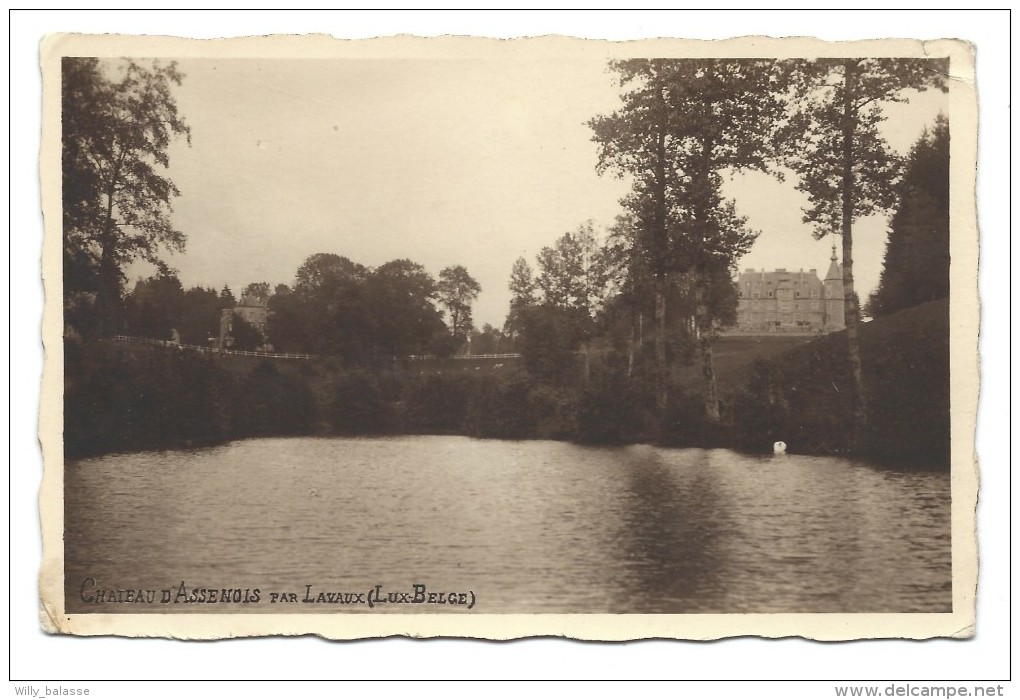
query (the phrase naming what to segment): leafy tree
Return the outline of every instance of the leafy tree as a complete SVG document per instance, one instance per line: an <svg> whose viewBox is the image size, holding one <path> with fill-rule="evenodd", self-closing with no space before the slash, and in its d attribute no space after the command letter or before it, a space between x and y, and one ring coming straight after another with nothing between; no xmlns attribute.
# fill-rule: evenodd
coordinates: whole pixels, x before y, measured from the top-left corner
<svg viewBox="0 0 1020 700"><path fill-rule="evenodd" d="M897 205L891 220L880 284L869 302L869 313L877 318L917 304L949 296L949 187L950 139L948 119L940 114L932 128L926 129L912 149L905 165L904 176L897 189Z"/></svg>
<svg viewBox="0 0 1020 700"><path fill-rule="evenodd" d="M504 335L500 330L495 328L490 324L486 323L481 330L473 329L471 333L471 349L473 354L491 354L504 352L503 346L504 340Z"/></svg>
<svg viewBox="0 0 1020 700"><path fill-rule="evenodd" d="M250 297L263 302L267 301L270 295L270 286L268 282L254 282L247 285L242 292L242 297Z"/></svg>
<svg viewBox="0 0 1020 700"><path fill-rule="evenodd" d="M276 350L282 352L300 352L317 353L321 351L317 342L315 328L317 321L313 314L312 305L285 285L278 285L268 304L269 312L267 326L268 339Z"/></svg>
<svg viewBox="0 0 1020 700"><path fill-rule="evenodd" d="M536 284L532 270L525 258L519 257L514 263L512 268L509 289L513 295L513 299L525 306L536 303Z"/></svg>
<svg viewBox="0 0 1020 700"><path fill-rule="evenodd" d="M810 204L804 215L805 222L813 224L815 238L841 234L847 352L853 383L854 416L851 442L855 445L867 426L867 404L861 366L858 328L859 311L854 283L853 252L853 223L861 217L886 211L894 205L900 162L877 129L883 118L883 103L905 101L909 91L935 87L945 90L947 59L860 58L816 59L796 64L798 109L790 120L791 148L788 162L800 177L797 187L808 195Z"/></svg>
<svg viewBox="0 0 1020 700"><path fill-rule="evenodd" d="M185 292L181 317L177 328L183 343L193 345L206 346L210 338L218 337L221 312L219 298L215 290L210 288L194 287Z"/></svg>
<svg viewBox="0 0 1020 700"><path fill-rule="evenodd" d="M367 278L368 271L365 267L342 256L330 253L318 253L307 258L297 271L293 291L307 296L325 299L333 297L344 288L363 281Z"/></svg>
<svg viewBox="0 0 1020 700"><path fill-rule="evenodd" d="M362 365L388 361L403 355L428 352L438 336L449 336L436 305L437 284L421 265L405 259L389 261L373 271L336 254L316 254L309 257L298 270L293 289L279 284L269 301L268 335L275 348L285 351L299 351L340 357L354 364Z"/></svg>
<svg viewBox="0 0 1020 700"><path fill-rule="evenodd" d="M144 66L130 59L112 63L94 58L65 57L62 61L62 189L64 241L65 303L72 304L83 294L95 295L99 313L99 332L108 332L116 326L125 264L138 258L154 264L163 276L170 272L162 257L162 249L183 251L186 237L170 222L171 202L179 193L176 185L161 172L169 166L168 149L172 141L183 136L190 142L190 130L178 112L171 86L180 85L183 77L173 62L165 67L156 62Z"/></svg>
<svg viewBox="0 0 1020 700"><path fill-rule="evenodd" d="M592 319L601 309L612 290L610 269L605 252L589 221L574 232L565 234L551 247L542 248L537 259L539 273L535 284L541 289L544 302L559 307L576 309Z"/></svg>
<svg viewBox="0 0 1020 700"><path fill-rule="evenodd" d="M234 313L231 319L230 335L233 340L232 349L241 350L252 351L257 349L264 344L265 340L261 331L251 323L246 320L241 315Z"/></svg>
<svg viewBox="0 0 1020 700"><path fill-rule="evenodd" d="M456 339L466 338L472 327L471 305L477 298L482 289L477 281L472 278L464 266L457 265L448 267L441 271L439 276L438 291L439 300L446 308L450 316L451 333Z"/></svg>
<svg viewBox="0 0 1020 700"><path fill-rule="evenodd" d="M573 325L567 335L577 338L583 345L585 360L585 378L589 373L589 343L594 332L596 316L600 312L616 287L605 248L601 244L594 232L591 222L587 222L575 232L564 234L553 247L546 247L541 250L537 259L539 271L537 285L542 291L544 305L566 310L564 318Z"/></svg>
<svg viewBox="0 0 1020 700"><path fill-rule="evenodd" d="M366 281L370 275L367 268L340 255L319 253L309 257L297 270L292 294L270 305L270 311L275 315L273 333L274 348L281 339L285 347L300 339L302 352L340 356L352 362L362 363L370 360L372 353L373 318L366 299ZM290 335L290 340L279 337L285 333Z"/></svg>
<svg viewBox="0 0 1020 700"><path fill-rule="evenodd" d="M607 264L620 274L620 288L618 293L607 305L607 312L603 314L603 321L612 338L617 341L622 334L626 346L628 379L632 377L635 365L635 356L640 354L643 349L645 330L645 318L653 319L655 307L655 287L649 263L639 246L640 234L633 213L627 212L619 215L610 231L606 247Z"/></svg>
<svg viewBox="0 0 1020 700"><path fill-rule="evenodd" d="M673 132L673 117L667 101L672 60L635 60L612 62L610 66L619 76L623 106L613 114L594 118L589 123L599 150L598 173L610 172L619 177L629 176L632 180L632 193L621 202L632 217L634 238L631 250L652 276L655 304L655 362L658 388L657 401L660 410L664 410L667 402L666 327L665 299L668 275L678 267L672 251L676 216L674 191L677 187L679 171L674 156L678 139Z"/></svg>
<svg viewBox="0 0 1020 700"><path fill-rule="evenodd" d="M509 289L512 294L509 311L504 326L504 334L512 341L519 335L522 325L522 313L537 302L536 293L537 287L531 267L523 257L519 257L513 264L509 284Z"/></svg>
<svg viewBox="0 0 1020 700"><path fill-rule="evenodd" d="M632 178L633 191L623 202L631 217L631 250L636 266L651 273L655 295L657 399L661 411L666 408L666 299L669 274L687 274L698 297L702 295L719 266L731 266L751 245L755 234L747 229L732 204L720 196L722 173L748 169L769 170L783 109L784 74L774 61L743 59L714 59L704 60L642 59L611 63L621 79L623 107L612 115L597 117L589 122L599 147L599 171ZM694 307L699 315L694 328L702 337L707 382L706 411L712 419L718 417L711 367L711 319L700 315L707 306L699 301Z"/></svg>
<svg viewBox="0 0 1020 700"><path fill-rule="evenodd" d="M367 303L373 320L374 342L378 347L378 352L390 358L400 357L409 354L423 354L435 333L445 330L441 315L433 303L438 293L436 282L423 266L406 259L400 259L384 263L369 276Z"/></svg>
<svg viewBox="0 0 1020 700"><path fill-rule="evenodd" d="M581 340L578 333L579 324L576 319L574 310L547 304L541 304L523 310L523 323L519 344L525 366L531 375L543 381L556 385L568 384L575 376L576 361L574 352Z"/></svg>
<svg viewBox="0 0 1020 700"><path fill-rule="evenodd" d="M130 334L145 338L170 341L173 329L178 329L184 312L186 300L184 291L180 282L174 275L164 275L137 281L134 288L125 298L124 307L125 323Z"/></svg>

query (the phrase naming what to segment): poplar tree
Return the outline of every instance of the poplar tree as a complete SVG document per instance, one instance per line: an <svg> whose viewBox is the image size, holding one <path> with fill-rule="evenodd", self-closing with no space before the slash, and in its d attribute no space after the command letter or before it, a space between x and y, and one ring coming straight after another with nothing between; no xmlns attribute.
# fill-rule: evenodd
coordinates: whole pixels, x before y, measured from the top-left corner
<svg viewBox="0 0 1020 700"><path fill-rule="evenodd" d="M504 326L504 333L512 341L516 340L522 329L526 311L536 303L536 291L537 287L532 270L524 257L520 257L513 263L508 288L512 295L508 314Z"/></svg>
<svg viewBox="0 0 1020 700"><path fill-rule="evenodd" d="M859 342L859 305L855 288L853 250L853 225L859 218L888 211L895 202L901 163L879 131L885 103L906 101L910 91L919 91L934 87L944 90L948 61L944 59L869 58L835 58L800 62L795 67L797 108L790 120L790 151L787 162L799 176L798 189L806 193L810 203L803 220L813 225L817 240L829 235L841 235L846 333L848 362L853 381L853 418L851 443L857 445L867 423L867 400L863 379Z"/></svg>
<svg viewBox="0 0 1020 700"><path fill-rule="evenodd" d="M644 259L652 276L655 302L655 359L658 408L664 410L668 401L665 335L667 274L677 267L671 256L675 213L670 194L676 188L677 174L674 157L676 137L672 133L671 113L667 104L669 67L673 61L634 59L610 63L610 68L617 73L621 90L622 107L611 115L598 116L588 122L599 150L597 172L632 178L632 193L621 202L633 216L635 238L632 249Z"/></svg>
<svg viewBox="0 0 1020 700"><path fill-rule="evenodd" d="M636 239L632 248L652 275L655 299L656 344L655 349L660 408L667 406L667 375L665 343L667 277L672 274L682 275L695 296L694 330L701 350L706 387L706 412L712 420L720 417L712 357L712 343L716 325L706 300L706 290L717 284L719 272L733 267L737 259L749 249L756 235L720 192L725 174L748 169L770 171L773 161L777 127L785 109L785 73L775 61L746 59L642 60L614 62L624 92L622 108L614 114L593 119L590 123L599 147L598 170L632 178L633 192L622 202L633 216Z"/></svg>

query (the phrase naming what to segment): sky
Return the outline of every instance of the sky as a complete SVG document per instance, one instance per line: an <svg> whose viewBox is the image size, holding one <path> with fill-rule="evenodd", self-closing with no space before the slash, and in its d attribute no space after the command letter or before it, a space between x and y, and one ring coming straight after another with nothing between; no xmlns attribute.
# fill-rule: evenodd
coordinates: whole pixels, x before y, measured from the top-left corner
<svg viewBox="0 0 1020 700"><path fill-rule="evenodd" d="M237 293L249 282L291 283L300 264L314 253L335 253L372 267L396 258L410 258L436 276L449 265L464 265L483 289L474 306L474 323L502 326L511 296L507 287L513 260L522 255L533 265L538 250L591 219L601 232L612 225L629 186L624 180L596 172L597 152L587 120L619 108L619 86L603 59L552 60L503 58L490 59L182 59L178 65L186 78L174 94L192 133L190 148L182 139L171 148L169 175L183 194L174 202L173 223L188 236L186 252L167 257L185 286L229 286ZM806 200L793 183L753 173L729 179L724 188L760 235L752 251L739 262L739 268L827 269L833 239L815 242L801 217ZM890 107L885 132L892 146L903 155L945 104L944 95L931 91ZM885 216L860 221L855 228L856 278L864 300L878 282L888 223ZM129 268L129 283L152 272L144 265Z"/></svg>

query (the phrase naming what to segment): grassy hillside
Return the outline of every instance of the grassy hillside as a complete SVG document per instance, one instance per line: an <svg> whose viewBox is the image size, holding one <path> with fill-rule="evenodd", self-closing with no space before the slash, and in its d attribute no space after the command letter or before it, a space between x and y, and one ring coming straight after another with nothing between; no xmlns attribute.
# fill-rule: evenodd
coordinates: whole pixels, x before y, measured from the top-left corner
<svg viewBox="0 0 1020 700"><path fill-rule="evenodd" d="M948 300L941 300L920 305L862 325L860 331L862 361L870 424L863 437L858 451L871 456L949 463L949 333ZM743 443L758 448L780 438L788 443L792 451L807 453L836 453L850 451L849 428L851 424L850 375L847 364L845 331L816 339L772 360L757 362L747 369L742 388L730 395L735 427Z"/></svg>
<svg viewBox="0 0 1020 700"><path fill-rule="evenodd" d="M738 389L746 379L748 368L758 359L769 359L778 357L810 341L812 336L722 336L713 343L713 364L720 393L724 393ZM673 378L676 384L687 391L700 392L703 384L701 359L699 353L694 353L690 364L680 365L674 369Z"/></svg>

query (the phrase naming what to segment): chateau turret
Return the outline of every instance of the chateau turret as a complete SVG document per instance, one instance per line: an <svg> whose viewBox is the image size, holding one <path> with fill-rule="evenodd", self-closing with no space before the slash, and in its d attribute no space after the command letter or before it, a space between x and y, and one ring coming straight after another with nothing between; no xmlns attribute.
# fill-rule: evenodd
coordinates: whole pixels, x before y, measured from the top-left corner
<svg viewBox="0 0 1020 700"><path fill-rule="evenodd" d="M845 326L844 303L844 288L842 266L838 263L836 253L836 246L833 244L829 268L824 281L826 314L825 315L825 331L831 331L842 330Z"/></svg>

